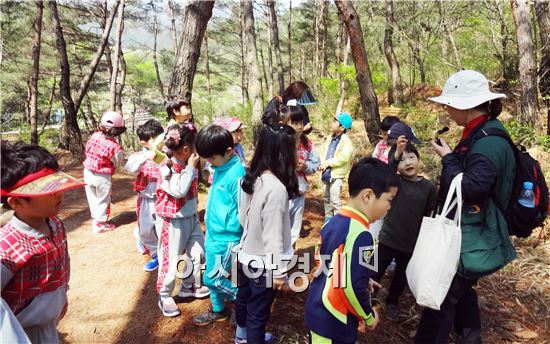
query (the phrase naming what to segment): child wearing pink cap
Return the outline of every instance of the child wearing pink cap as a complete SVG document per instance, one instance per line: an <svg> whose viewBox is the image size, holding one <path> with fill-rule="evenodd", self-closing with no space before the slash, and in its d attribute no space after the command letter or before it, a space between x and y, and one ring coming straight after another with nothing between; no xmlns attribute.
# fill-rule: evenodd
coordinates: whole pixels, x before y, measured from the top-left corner
<svg viewBox="0 0 550 344"><path fill-rule="evenodd" d="M99 130L90 137L86 144L84 167L84 180L86 184L85 190L89 205L92 219L92 230L95 234L114 230L115 225L109 222L112 181L112 177L117 167L122 163L122 148L118 141L118 137L126 131L123 117L120 113L112 111L108 111L103 114L99 128Z"/></svg>

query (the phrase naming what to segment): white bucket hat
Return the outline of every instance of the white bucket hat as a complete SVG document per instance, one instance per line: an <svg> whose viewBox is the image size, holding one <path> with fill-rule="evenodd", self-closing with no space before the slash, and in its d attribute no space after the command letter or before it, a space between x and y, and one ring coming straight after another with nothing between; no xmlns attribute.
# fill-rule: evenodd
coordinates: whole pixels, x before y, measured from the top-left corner
<svg viewBox="0 0 550 344"><path fill-rule="evenodd" d="M489 84L484 75L476 71L468 70L462 70L450 76L445 83L441 96L428 98L430 100L444 105L448 105L459 110L471 109L488 101L499 98L505 98L507 95L500 93L492 93L489 89Z"/></svg>

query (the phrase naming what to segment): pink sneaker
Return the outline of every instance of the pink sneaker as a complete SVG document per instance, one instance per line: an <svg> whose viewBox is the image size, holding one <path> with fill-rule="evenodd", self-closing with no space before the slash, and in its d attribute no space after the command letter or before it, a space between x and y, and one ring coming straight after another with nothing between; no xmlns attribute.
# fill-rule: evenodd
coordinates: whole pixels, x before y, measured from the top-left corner
<svg viewBox="0 0 550 344"><path fill-rule="evenodd" d="M116 227L115 225L109 222L95 222L93 225L93 230L92 228L93 233L97 234L113 231Z"/></svg>

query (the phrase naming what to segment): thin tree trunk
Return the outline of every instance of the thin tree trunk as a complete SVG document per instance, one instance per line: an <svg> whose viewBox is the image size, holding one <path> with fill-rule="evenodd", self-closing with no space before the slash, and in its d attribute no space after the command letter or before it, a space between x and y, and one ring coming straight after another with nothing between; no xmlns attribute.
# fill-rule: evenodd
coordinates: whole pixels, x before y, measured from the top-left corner
<svg viewBox="0 0 550 344"><path fill-rule="evenodd" d="M321 48L320 45L320 30L322 11L318 11L319 3L324 3L324 0L316 0L314 4L314 11L315 15L314 24L314 42L315 46L314 55L314 62L313 66L314 70L314 74L317 78L320 74L319 72L320 68L320 63L319 65L320 56L319 58Z"/></svg>
<svg viewBox="0 0 550 344"><path fill-rule="evenodd" d="M341 112L342 112L344 106L345 100L345 78L342 72L339 73L340 85L340 89L339 100L337 105L336 112L337 114ZM342 48L343 54L342 66L346 66L348 62L348 60L349 52L351 48L350 41L349 37L348 37L346 46L343 50Z"/></svg>
<svg viewBox="0 0 550 344"><path fill-rule="evenodd" d="M209 96L213 95L212 94L211 84L210 75L209 56L208 39L208 32L206 29L204 36L205 66L206 85Z"/></svg>
<svg viewBox="0 0 550 344"><path fill-rule="evenodd" d="M257 51L256 44L256 38L254 24L253 2L248 0L241 0L241 4L244 20L244 30L246 53L246 61L248 68L248 77L250 85L250 90L252 101L252 119L254 124L260 124L263 108L260 92L260 74L256 52Z"/></svg>
<svg viewBox="0 0 550 344"><path fill-rule="evenodd" d="M124 28L124 14L125 0L121 0L121 3L118 9L118 16L117 27L114 52L113 71L110 82L110 103L111 109L116 111L117 103L118 103L117 96L117 81L120 68L120 62L122 33Z"/></svg>
<svg viewBox="0 0 550 344"><path fill-rule="evenodd" d="M399 107L403 102L403 92L400 74L399 64L394 53L392 37L393 38L394 19L393 10L393 0L386 0L386 26L384 40L384 49L385 55L391 70L392 80L392 88L390 93L389 102L390 104L394 103Z"/></svg>
<svg viewBox="0 0 550 344"><path fill-rule="evenodd" d="M289 83L291 83L293 79L292 70L292 18L292 0L289 0L289 8L288 31L288 49L289 69Z"/></svg>
<svg viewBox="0 0 550 344"><path fill-rule="evenodd" d="M462 66L460 54L459 52L452 33L450 29L446 19L446 15L442 7L443 7L442 0L437 0L436 3L440 17L440 18L444 33L448 39L443 41L450 43L457 66L461 68Z"/></svg>
<svg viewBox="0 0 550 344"><path fill-rule="evenodd" d="M122 48L120 49L119 64L120 82L117 82L116 85L115 89L116 95L116 103L114 109L114 110L122 113L122 96L123 90L125 86L126 75L127 71L127 67Z"/></svg>
<svg viewBox="0 0 550 344"><path fill-rule="evenodd" d="M174 11L174 7L173 0L168 0L168 13L170 20L171 24L171 28L170 30L172 34L173 47L175 56L177 56L178 48L177 32L176 25L176 20Z"/></svg>
<svg viewBox="0 0 550 344"><path fill-rule="evenodd" d="M244 15L242 6L239 6L239 25L240 47L240 64L241 86L242 101L243 107L249 102L250 98L248 90L248 80L247 69L245 63L245 56L246 52L245 50Z"/></svg>
<svg viewBox="0 0 550 344"><path fill-rule="evenodd" d="M539 32L541 45L541 53L540 64L538 72L539 82L539 88L541 96L543 97L547 112L547 128L546 133L550 136L550 21L548 9L549 5L548 0L537 0L535 7L537 20L539 28Z"/></svg>
<svg viewBox="0 0 550 344"><path fill-rule="evenodd" d="M269 98L274 95L273 90L273 82L274 84L273 75L273 67L272 46L273 44L270 18L266 18L265 22L267 29L267 55L268 68L267 79ZM269 17L269 13L265 15Z"/></svg>
<svg viewBox="0 0 550 344"><path fill-rule="evenodd" d="M305 80L304 69L305 71L305 59L303 47L303 43L301 44L300 45L300 76L301 80Z"/></svg>
<svg viewBox="0 0 550 344"><path fill-rule="evenodd" d="M329 1L323 1L322 12L322 25L323 29L322 50L322 55L321 62L322 60L321 71L321 76L326 77L328 65L328 58L327 49L329 30L330 22L329 11L328 13L329 7Z"/></svg>
<svg viewBox="0 0 550 344"><path fill-rule="evenodd" d="M526 123L533 125L537 122L539 108L537 98L537 74L535 48L533 43L531 22L530 21L530 4L523 0L511 0L512 9L514 20L516 26L517 44L519 63L519 79L521 87L520 106L521 120Z"/></svg>
<svg viewBox="0 0 550 344"><path fill-rule="evenodd" d="M87 92L100 60L104 53L105 49L108 44L108 41L112 26L113 21L118 8L119 8L121 0L117 0L113 6L112 11L105 23L105 25L101 39L95 55L90 64L88 72L84 77L81 82L77 96L75 102L75 111L77 112L81 105L83 99ZM105 5L105 11L107 11L106 3Z"/></svg>
<svg viewBox="0 0 550 344"><path fill-rule="evenodd" d="M215 1L189 0L185 8L184 23L180 37L178 47L178 52L176 60L176 64L172 73L169 94L175 94L188 95L191 100L192 94L193 82L196 71L201 49L203 38L208 22L212 15L212 11Z"/></svg>
<svg viewBox="0 0 550 344"><path fill-rule="evenodd" d="M257 42L258 46L258 50L260 54L261 68L262 76L260 80L261 80L261 98L263 101L264 97L264 91L267 92L267 75L264 56L263 51L262 40L263 39L259 38ZM257 28L256 33L256 37L262 37L260 33L259 28Z"/></svg>
<svg viewBox="0 0 550 344"><path fill-rule="evenodd" d="M81 134L77 120L77 113L70 89L70 68L66 49L66 45L58 13L56 1L49 1L48 4L51 15L53 28L56 36L56 45L58 53L58 57L60 62L61 76L59 87L61 99L65 112L64 121L60 130L60 147L69 150L74 154L80 155L83 151L83 146Z"/></svg>
<svg viewBox="0 0 550 344"><path fill-rule="evenodd" d="M277 74L279 94L283 93L285 89L284 82L283 66L281 54L279 35L277 20L277 15L275 9L275 0L266 0L270 11L271 19L271 26L275 51L275 55L277 64Z"/></svg>
<svg viewBox="0 0 550 344"><path fill-rule="evenodd" d="M351 1L335 0L336 6L341 13L349 35L351 49L356 71L356 77L360 94L363 116L368 137L370 142L375 143L380 132L380 119L377 100L371 75L365 46L363 33L358 15Z"/></svg>
<svg viewBox="0 0 550 344"><path fill-rule="evenodd" d="M41 45L41 35L43 11L43 1L35 1L36 9L36 13L34 25L35 35L32 53L32 74L30 82L30 115L31 137L31 144L35 145L39 144L37 116L38 118L38 88L39 68Z"/></svg>
<svg viewBox="0 0 550 344"><path fill-rule="evenodd" d="M153 60L156 74L157 82L157 87L158 85L160 95L162 100L166 99L164 93L164 88L160 73L159 67L157 59L157 47L158 25L158 21L157 14L154 10L153 36L154 34L153 49ZM208 82L209 84L209 80L207 77Z"/></svg>
<svg viewBox="0 0 550 344"><path fill-rule="evenodd" d="M57 80L56 82L56 76L55 72L54 72L52 85L49 98L48 105L48 109L44 115L43 123L42 127L40 131L40 134L44 131L47 124L51 115L51 112L53 104L53 101L55 94Z"/></svg>
<svg viewBox="0 0 550 344"><path fill-rule="evenodd" d="M91 100L89 96L89 94L87 94L86 97L87 111L87 115L88 115L90 120L92 123L92 128L94 129L98 127L98 123L93 113Z"/></svg>

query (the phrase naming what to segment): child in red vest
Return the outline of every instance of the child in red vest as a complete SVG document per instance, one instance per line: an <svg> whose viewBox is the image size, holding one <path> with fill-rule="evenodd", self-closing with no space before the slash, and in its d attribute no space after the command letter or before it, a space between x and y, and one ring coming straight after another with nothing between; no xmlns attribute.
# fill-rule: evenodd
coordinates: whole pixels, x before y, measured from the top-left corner
<svg viewBox="0 0 550 344"><path fill-rule="evenodd" d="M57 160L44 148L23 143L11 144L3 141L1 145L1 199L4 209L13 209L14 215L10 221L0 229L0 267L1 297L7 303L32 343L55 343L59 342L56 326L67 310L67 295L69 276L69 259L66 233L63 224L57 217L61 209L64 191L83 186L78 180L60 171Z"/></svg>
<svg viewBox="0 0 550 344"><path fill-rule="evenodd" d="M136 229L138 240L138 249L144 254L150 254L151 260L145 264L144 270L150 272L158 268L157 250L158 242L158 236L155 226L156 215L155 211L157 180L159 172L159 164L165 155L157 149L162 142L164 130L160 122L152 118L137 128L136 132L143 148L140 152L133 153L128 159L125 168L128 172L136 176L134 183L134 190L138 193L136 210L138 225Z"/></svg>
<svg viewBox="0 0 550 344"><path fill-rule="evenodd" d="M185 254L185 268L178 296L183 298L190 297L202 298L209 295L208 287L200 287L200 269L204 253L204 235L198 221L197 211L198 173L196 167L199 157L194 151L194 145L196 130L191 123L173 125L169 127L165 136L165 145L169 150L165 159L160 163L157 181L157 201L155 207L157 216L156 225L160 235L158 255L159 265L157 284L157 291L160 296L158 305L165 317L179 316L180 311L172 296L181 255Z"/></svg>
<svg viewBox="0 0 550 344"><path fill-rule="evenodd" d="M122 161L122 148L118 141L118 137L126 131L123 118L120 113L112 111L108 111L103 114L99 128L99 130L90 137L86 144L84 167L84 180L86 184L85 190L89 205L92 219L92 229L94 233L101 233L114 230L115 225L109 222L112 184L112 176Z"/></svg>

